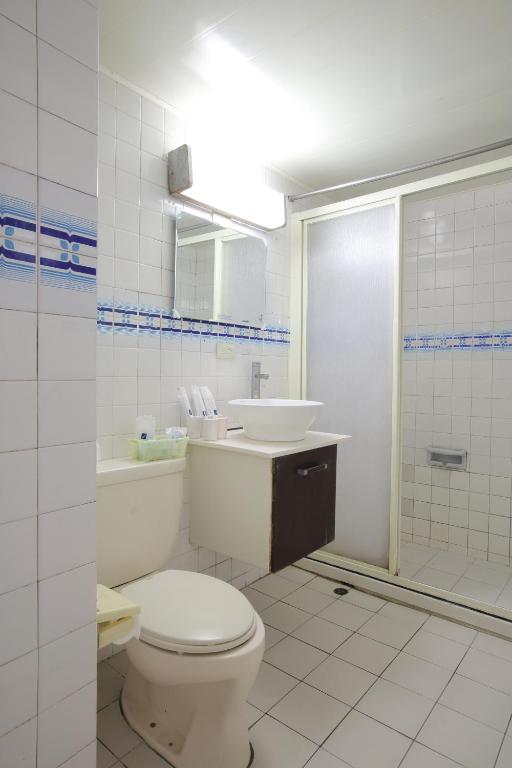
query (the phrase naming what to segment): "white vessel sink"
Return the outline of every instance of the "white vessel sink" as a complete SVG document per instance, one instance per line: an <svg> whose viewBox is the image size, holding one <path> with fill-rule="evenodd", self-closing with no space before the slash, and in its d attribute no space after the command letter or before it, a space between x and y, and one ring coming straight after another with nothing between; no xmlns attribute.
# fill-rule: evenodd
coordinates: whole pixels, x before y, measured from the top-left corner
<svg viewBox="0 0 512 768"><path fill-rule="evenodd" d="M242 425L247 437L254 440L274 442L286 442L299 441L304 439L308 431L324 403L314 401L283 399L237 399L229 402L233 415Z"/></svg>

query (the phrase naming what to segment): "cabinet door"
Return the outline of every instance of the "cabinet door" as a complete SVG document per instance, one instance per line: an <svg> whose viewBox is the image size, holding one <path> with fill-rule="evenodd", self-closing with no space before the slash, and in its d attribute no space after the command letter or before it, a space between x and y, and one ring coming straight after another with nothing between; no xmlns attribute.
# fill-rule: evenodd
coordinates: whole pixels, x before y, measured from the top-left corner
<svg viewBox="0 0 512 768"><path fill-rule="evenodd" d="M275 572L322 547L334 539L335 526L336 473L337 445L327 447L273 459L272 527L271 570Z"/></svg>

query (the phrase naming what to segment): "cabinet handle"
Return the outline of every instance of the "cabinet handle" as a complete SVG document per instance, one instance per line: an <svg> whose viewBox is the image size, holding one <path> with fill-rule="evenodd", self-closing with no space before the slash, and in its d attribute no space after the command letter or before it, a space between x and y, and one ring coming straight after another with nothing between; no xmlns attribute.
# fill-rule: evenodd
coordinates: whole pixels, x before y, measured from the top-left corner
<svg viewBox="0 0 512 768"><path fill-rule="evenodd" d="M311 467L297 469L297 474L302 477L306 477L312 474L324 471L328 469L328 463L321 463L323 464L318 464Z"/></svg>

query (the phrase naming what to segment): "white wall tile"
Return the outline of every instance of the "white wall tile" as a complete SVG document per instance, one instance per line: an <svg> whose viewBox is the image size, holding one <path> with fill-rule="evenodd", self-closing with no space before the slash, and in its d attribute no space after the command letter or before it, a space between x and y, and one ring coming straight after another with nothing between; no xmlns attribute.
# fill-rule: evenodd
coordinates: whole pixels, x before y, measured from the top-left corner
<svg viewBox="0 0 512 768"><path fill-rule="evenodd" d="M37 580L37 519L33 517L2 524L0 531L0 594L14 590L30 584Z"/></svg>
<svg viewBox="0 0 512 768"><path fill-rule="evenodd" d="M33 717L37 710L37 651L33 651L0 667L0 737Z"/></svg>
<svg viewBox="0 0 512 768"><path fill-rule="evenodd" d="M96 165L97 151L97 139L94 134L42 110L39 110L38 146L39 158L39 174L46 179L86 193L95 196L97 192L97 169ZM80 3L84 0L74 0Z"/></svg>
<svg viewBox="0 0 512 768"><path fill-rule="evenodd" d="M38 0L37 13L37 32L39 37L64 52L96 71L98 63L98 40L97 11L89 4L81 0Z"/></svg>
<svg viewBox="0 0 512 768"><path fill-rule="evenodd" d="M52 315L40 314L38 319L39 327L38 335L39 341L39 380L65 380L93 378L95 373L96 357L96 324L94 320L90 319L69 317L60 315Z"/></svg>
<svg viewBox="0 0 512 768"><path fill-rule="evenodd" d="M98 127L98 93L96 72L43 41L39 40L38 45L38 106L93 133L97 133Z"/></svg>
<svg viewBox="0 0 512 768"><path fill-rule="evenodd" d="M39 667L38 710L41 712L54 705L95 680L97 659L97 628L95 622L86 626L42 647L39 652Z"/></svg>
<svg viewBox="0 0 512 768"><path fill-rule="evenodd" d="M1 737L0 738L0 765L12 768L36 768L36 750L37 728L37 719L33 718Z"/></svg>
<svg viewBox="0 0 512 768"><path fill-rule="evenodd" d="M0 626L2 626L2 634L0 646L0 666L35 649L37 645L37 588L36 583L13 591L0 596ZM0 760L0 765L4 764Z"/></svg>
<svg viewBox="0 0 512 768"><path fill-rule="evenodd" d="M39 384L39 443L40 447L70 443L81 443L95 440L95 380L89 381L44 381Z"/></svg>
<svg viewBox="0 0 512 768"><path fill-rule="evenodd" d="M96 451L94 442L75 444L43 448L39 449L38 483L39 503L39 512L43 513L55 510L82 505L94 501L96 493L96 478L95 473Z"/></svg>
<svg viewBox="0 0 512 768"><path fill-rule="evenodd" d="M38 577L41 580L95 561L96 553L96 503L90 503L85 505L46 513L39 516L38 527Z"/></svg>
<svg viewBox="0 0 512 768"><path fill-rule="evenodd" d="M36 29L36 0L0 0L0 13L6 16L13 21L31 32L35 33Z"/></svg>
<svg viewBox="0 0 512 768"><path fill-rule="evenodd" d="M38 321L35 313L19 312L11 310L0 310L0 380L31 380L36 378L37 370L36 350L37 336L36 326Z"/></svg>
<svg viewBox="0 0 512 768"><path fill-rule="evenodd" d="M0 453L0 523L12 521L34 516L37 512L37 452L34 450Z"/></svg>
<svg viewBox="0 0 512 768"><path fill-rule="evenodd" d="M117 83L116 94L116 108L133 117L140 121L141 115L141 96L131 89L120 83Z"/></svg>
<svg viewBox="0 0 512 768"><path fill-rule="evenodd" d="M0 69L0 88L35 105L37 94L36 39L33 35L7 19L0 16L0 47L4 61L9 63Z"/></svg>
<svg viewBox="0 0 512 768"><path fill-rule="evenodd" d="M96 617L96 569L94 564L90 564L39 582L39 645L44 645L94 621Z"/></svg>
<svg viewBox="0 0 512 768"><path fill-rule="evenodd" d="M37 386L36 382L18 381L14 382L6 381L0 383L0 422L2 426L0 433L0 451L21 450L35 447L37 436Z"/></svg>
<svg viewBox="0 0 512 768"><path fill-rule="evenodd" d="M96 719L95 709L96 703L96 683L91 683L39 715L37 755L37 768L56 768L90 744L95 739Z"/></svg>
<svg viewBox="0 0 512 768"><path fill-rule="evenodd" d="M37 110L34 106L1 90L0 93L0 115L9 115L9 119L0 120L0 163L4 163L24 171L35 174L37 170Z"/></svg>

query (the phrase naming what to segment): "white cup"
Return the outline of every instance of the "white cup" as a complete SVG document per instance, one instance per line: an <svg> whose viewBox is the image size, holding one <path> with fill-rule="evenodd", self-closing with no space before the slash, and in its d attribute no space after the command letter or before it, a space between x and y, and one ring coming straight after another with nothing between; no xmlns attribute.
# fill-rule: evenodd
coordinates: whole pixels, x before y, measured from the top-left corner
<svg viewBox="0 0 512 768"><path fill-rule="evenodd" d="M202 423L206 420L202 417L194 416L187 416L187 426L188 434L189 438L194 439L198 439L201 437L202 427Z"/></svg>
<svg viewBox="0 0 512 768"><path fill-rule="evenodd" d="M226 439L227 435L228 417L224 416L220 416L217 418L218 426L217 439L220 440Z"/></svg>

